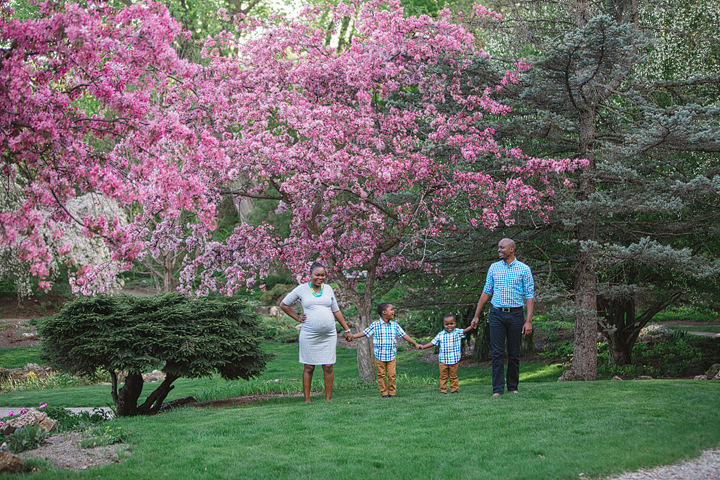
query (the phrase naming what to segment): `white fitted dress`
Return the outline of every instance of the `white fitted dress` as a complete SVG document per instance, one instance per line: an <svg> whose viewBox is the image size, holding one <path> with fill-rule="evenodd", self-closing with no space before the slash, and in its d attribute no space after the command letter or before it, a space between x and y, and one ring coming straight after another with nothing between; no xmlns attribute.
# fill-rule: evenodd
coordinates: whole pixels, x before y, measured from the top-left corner
<svg viewBox="0 0 720 480"><path fill-rule="evenodd" d="M310 283L305 283L293 289L281 302L289 306L299 299L302 306L303 312L306 316L306 321L302 325L299 340L299 362L308 365L330 365L336 363L336 354L337 336L334 313L340 311L333 290L327 283L323 285L322 295L315 297Z"/></svg>

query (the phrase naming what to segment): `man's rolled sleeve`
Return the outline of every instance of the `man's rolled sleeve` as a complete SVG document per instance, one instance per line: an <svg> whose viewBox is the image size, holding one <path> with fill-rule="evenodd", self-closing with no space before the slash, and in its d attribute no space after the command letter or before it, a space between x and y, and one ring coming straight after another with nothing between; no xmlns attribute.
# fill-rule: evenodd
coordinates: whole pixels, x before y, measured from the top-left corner
<svg viewBox="0 0 720 480"><path fill-rule="evenodd" d="M526 299L534 299L534 282L530 268L527 269L524 275L524 279L523 283L524 285L524 294Z"/></svg>
<svg viewBox="0 0 720 480"><path fill-rule="evenodd" d="M486 278L486 282L485 286L483 290L483 293L487 293L489 295L493 295L494 289L494 278L492 274L492 264L488 271Z"/></svg>

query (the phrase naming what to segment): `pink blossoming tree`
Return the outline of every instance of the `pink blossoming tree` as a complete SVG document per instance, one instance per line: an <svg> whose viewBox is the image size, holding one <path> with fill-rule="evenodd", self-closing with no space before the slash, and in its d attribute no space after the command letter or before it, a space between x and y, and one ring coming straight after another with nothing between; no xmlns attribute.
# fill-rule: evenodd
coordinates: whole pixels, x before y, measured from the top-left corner
<svg viewBox="0 0 720 480"><path fill-rule="evenodd" d="M72 264L77 257L71 251L82 247L76 242L71 242L66 232L80 229L87 237L100 236L114 251L114 260L78 265L74 286L81 291L103 291L112 284L119 267L124 269L143 249L123 228L123 215L108 209L72 209L73 200L87 194L96 197L96 204L103 204L138 205L141 211L157 214L168 207L195 210L194 206L180 200L164 198L163 191L183 189L195 179L182 176L177 158L156 158L151 162L133 156L131 152L148 148L152 142L175 134L182 125L164 115L162 102L157 99L170 85L194 73L195 67L179 60L172 45L181 30L161 4L149 3L139 4L120 10L95 5L84 9L75 4L39 4L39 19L22 21L13 17L13 11L5 6L0 17L0 35L3 47L0 56L0 172L3 188L0 198L0 246L15 252L23 268L40 281L40 288L49 288L53 268L60 259ZM130 232L142 227L140 217L125 227ZM141 131L152 132L156 137L135 134Z"/></svg>
<svg viewBox="0 0 720 480"><path fill-rule="evenodd" d="M373 320L372 295L375 281L389 270L407 267L431 269L429 264L406 262L404 252L420 248L427 239L453 231L457 215L467 215L473 224L493 228L501 222L511 224L513 213L523 208L543 214L542 197L551 194L545 175L576 168L577 162L527 158L517 149L502 149L493 139L493 131L482 127L485 115L503 115L508 109L493 100L493 93L512 83L526 66L520 62L496 85L474 85L467 77L473 63L488 60L467 31L445 19L436 21L425 16L404 18L398 2L343 4L333 10L336 25L346 16L355 20L355 34L345 50L326 46L325 33L316 27L318 11L308 7L297 19L259 26L240 41L233 35L209 40L204 47L209 65L190 97L173 108L182 109L187 124L204 126L199 135L217 146L219 193L278 200L278 211L292 212L290 238L281 238L267 225L238 227L223 245L213 241L208 230L198 228L194 237L186 238L184 248L194 247L199 253L186 263L181 275L181 289L192 290L201 278L201 289L217 289L229 293L266 275L272 266L286 266L301 280L307 276L308 263L318 259L326 264L343 297L357 308L356 329L366 328ZM374 368L371 344L366 339L358 350L360 377L372 381ZM487 158L507 160L505 169L495 178L481 169ZM446 114L443 107L449 101L463 105L460 113ZM495 15L478 6L470 16ZM422 102L406 102L410 94L422 96ZM214 274L223 271L222 281Z"/></svg>
<svg viewBox="0 0 720 480"><path fill-rule="evenodd" d="M2 175L24 177L26 201L22 208L2 213L1 243L14 243L20 230L26 233L24 253L35 260L36 274L42 278L48 255L41 238L32 236L40 221L55 222L60 233L69 218L64 202L81 192L97 191L141 212L123 226L115 219L73 220L84 222L87 232L102 235L115 249L113 258L124 265L143 256L162 257L167 251L186 252L178 287L185 292L233 291L257 283L276 266L288 267L301 281L311 261L323 260L343 297L358 309L356 328L363 329L372 321L373 284L385 273L405 266L431 270L422 260L410 264L403 255L437 236L452 233L459 215L488 228L512 223L515 211L528 210L544 215L543 197L552 194L547 177L577 168L578 161L528 158L518 150L502 148L483 124L485 116L506 114L507 108L493 100L493 94L513 83L527 66L520 62L496 85L479 85L470 78L473 64L490 61L467 31L447 18L405 17L397 1L340 4L331 11L338 26L346 16L354 20L354 37L341 51L326 45L325 32L318 28L319 11L310 7L294 20L272 19L266 22L243 17L236 30L205 41L202 65L190 65L179 60L170 45L180 31L161 6L151 4L100 14L70 5L31 25L3 20L2 38L13 43L2 59ZM223 242L213 238L215 208L224 195L278 200L278 210L292 213L290 237L282 238L268 225L241 225ZM92 293L104 272L89 264L79 271L76 286L81 293ZM357 349L360 377L372 381L374 368L371 344L366 341ZM39 204L54 209L55 215L44 220L30 214ZM495 16L478 6L468 17ZM451 101L463 107L450 113L443 107ZM489 164L506 166L489 173L483 167Z"/></svg>

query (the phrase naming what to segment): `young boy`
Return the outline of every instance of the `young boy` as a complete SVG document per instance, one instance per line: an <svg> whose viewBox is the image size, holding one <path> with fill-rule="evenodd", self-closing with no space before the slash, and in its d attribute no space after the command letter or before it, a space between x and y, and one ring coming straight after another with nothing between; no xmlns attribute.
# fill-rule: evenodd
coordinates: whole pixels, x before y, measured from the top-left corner
<svg viewBox="0 0 720 480"><path fill-rule="evenodd" d="M397 342L396 337L401 337L420 349L420 345L404 332L402 328L394 321L394 306L388 303L381 303L378 307L377 311L381 318L373 323L363 331L354 334L353 338L372 337L377 369L378 381L380 392L383 398L396 397L396 364Z"/></svg>
<svg viewBox="0 0 720 480"><path fill-rule="evenodd" d="M440 345L439 357L440 379L440 391L443 395L447 393L447 383L449 378L451 393L458 393L459 389L459 381L457 375L457 370L461 355L461 339L474 327L470 326L463 330L456 328L456 317L452 314L446 314L443 319L444 330L438 333L431 342L419 347L421 349L425 349L435 345Z"/></svg>

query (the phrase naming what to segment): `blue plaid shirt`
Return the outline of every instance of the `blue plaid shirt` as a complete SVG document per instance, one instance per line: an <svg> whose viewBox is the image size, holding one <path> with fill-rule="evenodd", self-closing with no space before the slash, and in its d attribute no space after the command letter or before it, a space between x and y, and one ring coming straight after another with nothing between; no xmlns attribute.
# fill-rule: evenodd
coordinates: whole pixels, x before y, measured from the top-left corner
<svg viewBox="0 0 720 480"><path fill-rule="evenodd" d="M508 265L504 260L493 263L488 270L486 282L483 292L492 295L491 302L492 305L499 308L507 308L522 307L524 304L523 296L528 299L534 298L534 282L532 276L531 269L525 264L516 259Z"/></svg>
<svg viewBox="0 0 720 480"><path fill-rule="evenodd" d="M440 345L439 356L438 361L447 365L453 365L459 362L461 358L461 339L466 337L462 329L457 328L449 333L445 330L443 330L436 335L431 342L434 345Z"/></svg>
<svg viewBox="0 0 720 480"><path fill-rule="evenodd" d="M394 360L396 356L397 350L396 346L397 342L396 337L404 337L406 334L402 328L393 320L386 324L381 318L362 331L368 337L372 337L375 357L380 361L387 362Z"/></svg>

